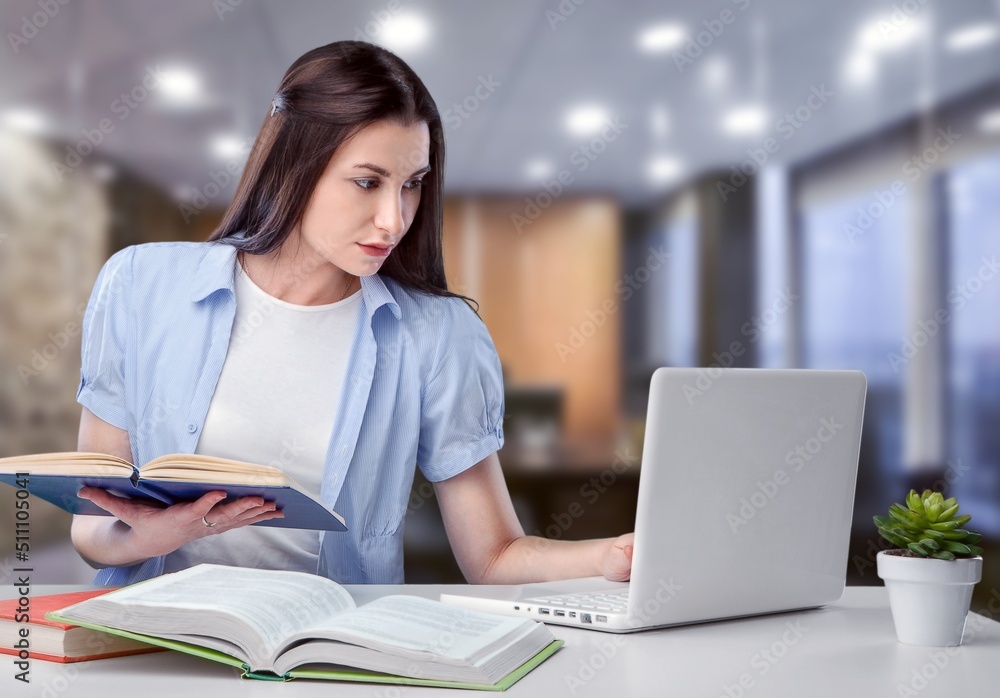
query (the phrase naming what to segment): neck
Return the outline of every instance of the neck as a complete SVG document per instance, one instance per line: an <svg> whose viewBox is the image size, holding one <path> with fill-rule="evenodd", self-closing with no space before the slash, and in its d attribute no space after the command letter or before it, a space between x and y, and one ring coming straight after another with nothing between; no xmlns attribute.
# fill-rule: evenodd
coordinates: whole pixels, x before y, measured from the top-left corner
<svg viewBox="0 0 1000 698"><path fill-rule="evenodd" d="M282 256L280 249L266 255L237 253L245 272L256 285L269 295L282 301L297 305L324 305L337 302L356 292L360 286L360 279L316 255L311 257L301 254L292 257L288 255Z"/></svg>

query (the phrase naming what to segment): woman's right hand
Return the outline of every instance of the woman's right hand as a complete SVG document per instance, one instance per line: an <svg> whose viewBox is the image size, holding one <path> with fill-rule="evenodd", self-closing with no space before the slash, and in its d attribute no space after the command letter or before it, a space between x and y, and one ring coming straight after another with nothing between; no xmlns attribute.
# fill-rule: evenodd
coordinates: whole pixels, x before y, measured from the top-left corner
<svg viewBox="0 0 1000 698"><path fill-rule="evenodd" d="M91 501L130 527L125 543L137 559L144 559L170 553L191 541L262 521L284 517L283 512L275 508L274 502L267 502L260 496L245 497L221 504L227 495L224 491L214 491L205 494L196 501L163 507L139 500L128 499L116 496L103 489L89 486L81 488L77 495ZM205 526L202 517L213 526Z"/></svg>

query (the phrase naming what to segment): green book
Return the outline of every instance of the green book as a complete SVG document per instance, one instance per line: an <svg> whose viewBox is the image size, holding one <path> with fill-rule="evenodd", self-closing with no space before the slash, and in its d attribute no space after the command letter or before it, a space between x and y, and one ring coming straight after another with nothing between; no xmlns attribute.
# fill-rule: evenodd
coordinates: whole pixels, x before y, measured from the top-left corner
<svg viewBox="0 0 1000 698"><path fill-rule="evenodd" d="M343 587L327 578L305 573L203 564L175 573L167 574L46 614L49 619L67 622L190 654L237 668L245 679L282 681L308 679L435 686L498 691L506 690L560 648L564 641L555 639L546 626L531 619L513 618L463 609L420 597L403 595L386 596L359 607Z"/></svg>

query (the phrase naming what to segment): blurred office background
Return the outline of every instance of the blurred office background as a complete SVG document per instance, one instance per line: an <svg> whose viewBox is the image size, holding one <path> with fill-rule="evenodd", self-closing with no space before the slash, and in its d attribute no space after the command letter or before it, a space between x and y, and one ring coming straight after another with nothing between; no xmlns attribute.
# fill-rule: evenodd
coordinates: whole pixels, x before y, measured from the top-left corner
<svg viewBox="0 0 1000 698"><path fill-rule="evenodd" d="M419 0L348 2L233 0L167 2L11 0L3 4L0 103L0 455L75 449L78 423L79 322L98 270L110 254L126 245L159 240L204 240L218 223L282 73L299 54L337 39L379 42L402 56L426 82L444 117L447 145L445 247L452 289L477 299L504 366L506 394L504 469L522 523L527 532L569 539L613 535L632 529L649 378L656 366L748 366L862 369L869 385L848 575L850 583L873 584L879 539L870 520L914 485L957 495L988 543L982 599L1000 585L1000 112L1000 3L989 0L865 2L537 0L499 3ZM407 518L407 580L460 581L429 486L418 475ZM68 514L41 504L33 511L36 581L89 581L93 575L68 546ZM0 525L0 559L11 568L13 525ZM2 488L2 511L11 511L12 489Z"/></svg>

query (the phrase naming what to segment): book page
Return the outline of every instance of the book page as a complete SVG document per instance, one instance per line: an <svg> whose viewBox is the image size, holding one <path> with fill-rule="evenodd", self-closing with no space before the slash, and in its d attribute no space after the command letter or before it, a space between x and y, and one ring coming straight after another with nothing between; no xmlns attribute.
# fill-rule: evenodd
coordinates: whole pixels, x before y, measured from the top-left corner
<svg viewBox="0 0 1000 698"><path fill-rule="evenodd" d="M299 644L281 654L269 670L281 676L294 669L330 670L332 665L340 665L378 672L421 679L464 682L482 685L495 683L536 655L551 643L554 638L543 625L536 623L535 627L527 626L518 634L510 638L491 653L479 658L474 662L458 663L413 656L407 652L390 653L348 643L324 640L315 640Z"/></svg>
<svg viewBox="0 0 1000 698"><path fill-rule="evenodd" d="M275 649L284 639L321 619L328 622L337 614L355 607L354 601L344 588L327 578L307 573L201 564L180 572L167 574L76 605L64 610L63 615L149 635L168 634L178 639L183 635L203 635L217 637L244 649L252 666L268 664ZM240 620L236 625L225 617Z"/></svg>
<svg viewBox="0 0 1000 698"><path fill-rule="evenodd" d="M152 480L163 479L230 484L248 484L266 486L291 486L301 490L300 486L279 468L200 454L169 454L152 460L139 468L141 477Z"/></svg>
<svg viewBox="0 0 1000 698"><path fill-rule="evenodd" d="M415 657L424 657L457 664L471 663L500 644L523 631L525 627L533 628L538 624L530 619L512 618L478 612L419 597L395 595L383 597L356 609L316 623L296 634L286 647L299 640L318 638L344 641L383 651Z"/></svg>
<svg viewBox="0 0 1000 698"><path fill-rule="evenodd" d="M99 476L112 476L131 477L134 468L131 463L113 455L90 452L55 452L57 453L33 454L0 458L0 474L12 474L23 472L35 475L57 475L78 476L82 475Z"/></svg>

